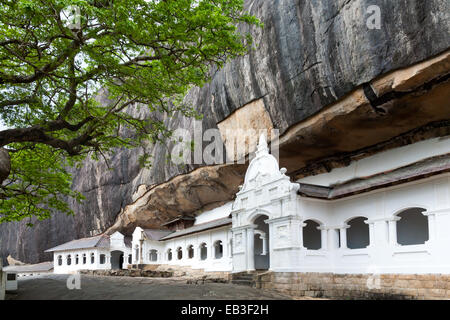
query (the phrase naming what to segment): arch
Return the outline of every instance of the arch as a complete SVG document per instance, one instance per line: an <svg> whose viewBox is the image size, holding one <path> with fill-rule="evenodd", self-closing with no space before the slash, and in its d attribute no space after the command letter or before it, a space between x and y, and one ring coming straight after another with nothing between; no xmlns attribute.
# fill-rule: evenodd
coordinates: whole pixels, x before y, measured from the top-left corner
<svg viewBox="0 0 450 320"><path fill-rule="evenodd" d="M218 240L214 242L214 258L217 259L221 259L223 256L223 244L221 240Z"/></svg>
<svg viewBox="0 0 450 320"><path fill-rule="evenodd" d="M318 250L322 248L322 246L321 231L317 228L319 228L321 224L314 219L309 219L305 221L304 222L304 226L302 227L303 237L303 245L306 249L311 250Z"/></svg>
<svg viewBox="0 0 450 320"><path fill-rule="evenodd" d="M69 255L71 254L67 255L66 259L67 263L65 264L70 265L71 265L71 255Z"/></svg>
<svg viewBox="0 0 450 320"><path fill-rule="evenodd" d="M100 254L99 263L101 264L105 264L106 262L106 255L104 254Z"/></svg>
<svg viewBox="0 0 450 320"><path fill-rule="evenodd" d="M400 212L396 213L396 215L399 219L396 223L397 243L401 245L414 245L423 244L429 240L429 226L428 217L422 213L426 211L426 209L419 207L413 207L405 209Z"/></svg>
<svg viewBox="0 0 450 320"><path fill-rule="evenodd" d="M194 258L194 246L192 245L188 245L187 249L188 257L187 255L188 259L190 259Z"/></svg>
<svg viewBox="0 0 450 320"><path fill-rule="evenodd" d="M261 216L266 216L268 220L269 219L271 218L271 213L268 211L264 209L256 209L254 210L248 214L247 219L248 223L250 224L254 224L257 219Z"/></svg>
<svg viewBox="0 0 450 320"><path fill-rule="evenodd" d="M199 245L200 253L200 260L206 260L207 258L207 247L206 242L205 244L204 242Z"/></svg>
<svg viewBox="0 0 450 320"><path fill-rule="evenodd" d="M392 211L393 212L392 215L393 218L397 217L398 215L399 214L409 209L411 209L418 208L424 210L422 211L427 211L431 210L429 207L429 206L412 202L411 202L406 205L399 206L397 209Z"/></svg>
<svg viewBox="0 0 450 320"><path fill-rule="evenodd" d="M346 223L349 226L346 231L347 243L347 247L350 249L359 249L366 248L370 243L369 229L369 225L364 222L368 219L363 216L358 216L347 220Z"/></svg>
<svg viewBox="0 0 450 320"><path fill-rule="evenodd" d="M265 221L271 216L261 213L265 211L259 210L254 217L253 224L255 225L254 234L254 250L253 254L254 264L254 268L257 270L265 270L269 269L270 265L270 261L269 238L269 225ZM251 252L248 254L252 254Z"/></svg>
<svg viewBox="0 0 450 320"><path fill-rule="evenodd" d="M124 252L119 250L113 250L115 251L111 251L111 269L115 270L120 269L122 269L123 264L124 260Z"/></svg>
<svg viewBox="0 0 450 320"><path fill-rule="evenodd" d="M58 263L58 266L62 266L63 262L63 260L62 255L58 255L57 259Z"/></svg>
<svg viewBox="0 0 450 320"><path fill-rule="evenodd" d="M177 260L181 260L183 257L183 251L181 246L180 246L176 249L177 255Z"/></svg>
<svg viewBox="0 0 450 320"><path fill-rule="evenodd" d="M156 262L158 259L158 251L155 249L151 249L149 252L149 260L152 262Z"/></svg>
<svg viewBox="0 0 450 320"><path fill-rule="evenodd" d="M172 260L172 249L169 248L167 251L167 260L170 261Z"/></svg>

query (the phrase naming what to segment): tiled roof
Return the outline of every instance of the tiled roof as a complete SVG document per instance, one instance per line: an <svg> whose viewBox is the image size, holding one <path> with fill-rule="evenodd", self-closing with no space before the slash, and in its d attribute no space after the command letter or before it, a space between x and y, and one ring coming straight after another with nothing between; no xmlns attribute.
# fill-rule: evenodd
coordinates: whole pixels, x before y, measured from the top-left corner
<svg viewBox="0 0 450 320"><path fill-rule="evenodd" d="M166 236L161 238L161 240L166 240L186 235L210 229L216 228L227 225L232 223L232 219L227 217L204 223L196 225L193 226L185 229L174 232Z"/></svg>
<svg viewBox="0 0 450 320"><path fill-rule="evenodd" d="M148 239L151 240L157 241L164 237L169 235L170 234L174 232L169 230L150 229L144 229L144 232Z"/></svg>
<svg viewBox="0 0 450 320"><path fill-rule="evenodd" d="M173 223L177 221L186 220L195 220L195 217L187 216L179 216L174 219L160 225L163 226L168 225Z"/></svg>
<svg viewBox="0 0 450 320"><path fill-rule="evenodd" d="M109 248L110 244L109 240L109 236L105 235L100 235L92 237L79 239L68 242L47 250L45 252L61 251L68 250L79 249L96 248Z"/></svg>
<svg viewBox="0 0 450 320"><path fill-rule="evenodd" d="M45 262L36 264L25 265L15 266L9 266L3 267L3 271L8 271L21 273L19 272L44 272L49 271L53 269L53 262L51 261L47 261L49 262Z"/></svg>

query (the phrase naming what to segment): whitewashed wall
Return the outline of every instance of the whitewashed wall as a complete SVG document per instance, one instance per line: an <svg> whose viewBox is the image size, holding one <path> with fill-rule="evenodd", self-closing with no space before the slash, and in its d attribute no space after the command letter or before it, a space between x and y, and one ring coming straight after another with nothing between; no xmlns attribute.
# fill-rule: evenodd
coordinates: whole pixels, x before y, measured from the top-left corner
<svg viewBox="0 0 450 320"><path fill-rule="evenodd" d="M323 201L303 198L299 199L300 210L299 215L303 221L313 219L319 223L323 229L322 244L322 250L309 250L302 248L302 254L298 265L287 268L297 271L351 273L370 273L374 271L382 273L450 273L450 255L448 251L450 240L448 233L450 229L450 205L449 201L450 187L450 175L443 175L350 198L324 203ZM414 207L426 209L424 214L428 216L428 227L429 239L425 244L411 245L399 245L396 240L396 215L409 208ZM360 216L367 218L370 238L370 243L367 248L361 249L336 248L337 239L333 239L333 232L338 229L343 238L348 229L344 228L348 220ZM300 231L297 236L301 238Z"/></svg>
<svg viewBox="0 0 450 320"><path fill-rule="evenodd" d="M77 250L72 250L60 251L54 252L54 273L59 274L69 274L76 273L80 270L102 270L111 269L110 258L110 253L109 249L102 249L97 248L93 249ZM100 257L101 253L105 255L105 263L100 265ZM80 258L78 264L75 263L75 255L78 254ZM58 257L62 255L62 265L58 265ZM82 259L83 254L86 254L87 259L84 265ZM67 258L70 254L71 258L71 263L69 266L67 263ZM91 263L91 254L95 255L94 256L94 263Z"/></svg>
<svg viewBox="0 0 450 320"><path fill-rule="evenodd" d="M279 170L276 159L269 155L263 141L254 160L250 164L241 190L237 195L232 209L233 223L233 272L255 270L254 245L256 229L254 222L258 216L265 216L269 229L270 269L274 271L357 273L443 273L450 274L450 255L448 251L450 244L450 174L444 174L421 180L333 201L311 199L295 195L299 185L290 182L284 174L284 169ZM355 162L349 167L301 180L303 182L327 185L400 167L427 157L447 153L450 149L450 141L443 139L432 139L423 142L392 150ZM429 240L423 244L411 245L398 245L396 238L397 215L407 208L423 208L428 219ZM364 217L370 237L370 243L367 247L359 249L349 249L346 244L349 221L356 217ZM310 219L319 224L322 246L319 250L307 250L303 244L303 232L304 222Z"/></svg>
<svg viewBox="0 0 450 320"><path fill-rule="evenodd" d="M229 250L229 242L231 238L228 225L224 227L218 228L181 237L163 241L144 241L143 251L144 255L144 264L167 264L177 266L187 266L196 269L202 269L206 271L231 271L231 253ZM214 243L219 240L222 241L223 253L221 258L217 259L215 256ZM207 249L207 257L204 261L200 259L200 245L205 242ZM158 250L158 261L150 261L149 256L149 252L153 249ZM193 258L189 258L188 253L188 248L191 244L194 249L194 254ZM178 260L177 250L180 247L182 251L182 258ZM172 259L168 260L168 249L172 250ZM133 248L138 245L138 241L133 240ZM135 261L135 254L133 249L133 261Z"/></svg>

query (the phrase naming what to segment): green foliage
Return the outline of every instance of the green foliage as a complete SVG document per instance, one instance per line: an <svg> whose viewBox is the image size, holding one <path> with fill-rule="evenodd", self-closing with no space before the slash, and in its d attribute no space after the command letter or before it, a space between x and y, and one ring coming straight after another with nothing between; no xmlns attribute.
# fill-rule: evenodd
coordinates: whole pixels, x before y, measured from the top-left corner
<svg viewBox="0 0 450 320"><path fill-rule="evenodd" d="M63 212L72 213L67 202L68 197L74 198L77 202L83 199L81 194L71 190L71 175L64 169L68 164L61 155L62 151L56 151L45 145L38 144L31 145L11 153L11 164L12 170L8 180L4 185L4 199L0 200L1 205L0 210L0 222L21 220L21 219L34 216L39 220L43 220L50 217L50 208Z"/></svg>
<svg viewBox="0 0 450 320"><path fill-rule="evenodd" d="M238 32L238 24L260 25L257 19L243 12L243 0L48 0L42 1L20 0L0 0L0 118L11 129L0 131L0 146L10 150L12 171L9 178L0 186L0 222L18 220L28 217L48 218L52 209L70 214L68 199L81 200L82 196L70 189L71 177L66 168L78 165L89 154L95 159L106 158L113 148L141 146L145 140L151 143L163 142L171 133L163 120L178 115L201 117L194 111L195 107L183 105L183 98L189 88L202 85L210 80L211 68L219 68L230 59L246 53L251 46L251 36ZM79 16L67 19L67 8L78 8ZM140 118L133 115L129 111L135 108L143 108ZM139 161L144 165L150 165L150 158L145 155Z"/></svg>

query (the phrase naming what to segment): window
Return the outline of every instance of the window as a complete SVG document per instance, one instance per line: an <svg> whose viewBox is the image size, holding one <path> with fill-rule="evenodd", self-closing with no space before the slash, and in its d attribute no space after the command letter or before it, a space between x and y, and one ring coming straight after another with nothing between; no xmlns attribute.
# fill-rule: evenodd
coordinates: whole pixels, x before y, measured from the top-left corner
<svg viewBox="0 0 450 320"><path fill-rule="evenodd" d="M214 255L215 259L221 259L223 256L223 247L222 242L223 241L219 240L214 243Z"/></svg>
<svg viewBox="0 0 450 320"><path fill-rule="evenodd" d="M101 254L100 257L100 264L105 264L106 262L106 258L105 254Z"/></svg>
<svg viewBox="0 0 450 320"><path fill-rule="evenodd" d="M71 255L68 255L67 258L67 265L71 265Z"/></svg>
<svg viewBox="0 0 450 320"><path fill-rule="evenodd" d="M131 253L128 257L128 263L131 264L132 264L132 257Z"/></svg>
<svg viewBox="0 0 450 320"><path fill-rule="evenodd" d="M7 281L15 281L16 279L16 274L12 273L7 273Z"/></svg>
<svg viewBox="0 0 450 320"><path fill-rule="evenodd" d="M396 215L401 219L396 222L397 232L397 243L403 245L411 245L424 244L429 238L428 222L428 218L422 213L426 210L422 208L409 208Z"/></svg>
<svg viewBox="0 0 450 320"><path fill-rule="evenodd" d="M347 240L347 247L350 249L356 249L365 248L370 244L369 235L369 226L364 222L368 219L364 217L357 217L352 219L347 223L350 227L346 230Z"/></svg>
<svg viewBox="0 0 450 320"><path fill-rule="evenodd" d="M206 243L202 243L200 246L200 260L206 260L207 258L207 248Z"/></svg>
<svg viewBox="0 0 450 320"><path fill-rule="evenodd" d="M60 254L57 259L58 263L58 266L62 266L63 262L62 256Z"/></svg>
<svg viewBox="0 0 450 320"><path fill-rule="evenodd" d="M187 251L188 249L188 259L192 259L194 256L194 249L193 245L189 245Z"/></svg>
<svg viewBox="0 0 450 320"><path fill-rule="evenodd" d="M179 247L177 249L177 259L180 260L181 260L183 255L182 249L183 248Z"/></svg>
<svg viewBox="0 0 450 320"><path fill-rule="evenodd" d="M312 220L306 220L305 223L306 224L303 228L303 245L306 249L311 250L316 250L321 249L322 245L321 240L321 231L317 228L321 225L320 224Z"/></svg>
<svg viewBox="0 0 450 320"><path fill-rule="evenodd" d="M167 254L167 260L170 261L172 260L172 250L170 249L168 249Z"/></svg>
<svg viewBox="0 0 450 320"><path fill-rule="evenodd" d="M79 263L79 256L77 253L75 256L75 265L78 265Z"/></svg>
<svg viewBox="0 0 450 320"><path fill-rule="evenodd" d="M151 251L150 249L149 256L149 260L153 262L157 261L157 250L153 249Z"/></svg>
<svg viewBox="0 0 450 320"><path fill-rule="evenodd" d="M93 253L91 253L91 264L94 264L95 262L95 254Z"/></svg>
<svg viewBox="0 0 450 320"><path fill-rule="evenodd" d="M82 259L83 262L81 263L86 264L87 263L87 259L86 254L83 254Z"/></svg>

